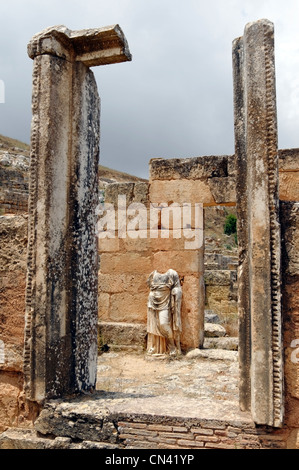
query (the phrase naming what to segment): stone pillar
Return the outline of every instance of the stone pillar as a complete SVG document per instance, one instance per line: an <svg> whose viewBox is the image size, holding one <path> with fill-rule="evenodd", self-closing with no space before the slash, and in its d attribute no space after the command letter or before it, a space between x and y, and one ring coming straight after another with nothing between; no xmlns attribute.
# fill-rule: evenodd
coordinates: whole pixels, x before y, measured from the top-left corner
<svg viewBox="0 0 299 470"><path fill-rule="evenodd" d="M274 26L266 19L246 25L243 37L235 40L233 46L234 79L235 131L239 257L239 273L240 355L240 407L245 410L251 409L254 421L258 424L281 426L283 418L283 374L281 324L280 236L279 211L277 129L274 52Z"/></svg>
<svg viewBox="0 0 299 470"><path fill-rule="evenodd" d="M28 46L28 54L34 60L33 77L31 156L29 203L28 265L27 274L25 343L24 362L25 388L27 399L40 402L47 398L59 397L94 390L96 382L97 350L97 290L98 269L96 227L96 207L98 203L98 183L100 102L93 73L89 67L131 60L126 41L120 28L116 26L92 30L70 31L63 26L48 29L33 37Z"/></svg>

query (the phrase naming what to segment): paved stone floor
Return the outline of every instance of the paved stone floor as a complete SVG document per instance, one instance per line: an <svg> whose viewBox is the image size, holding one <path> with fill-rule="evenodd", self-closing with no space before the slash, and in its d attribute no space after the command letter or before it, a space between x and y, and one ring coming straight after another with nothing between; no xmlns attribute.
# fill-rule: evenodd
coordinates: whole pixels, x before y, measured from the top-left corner
<svg viewBox="0 0 299 470"><path fill-rule="evenodd" d="M140 413L172 416L197 417L209 419L250 419L248 414L239 411L238 390L238 374L239 370L238 353L233 351L199 350L195 358L183 356L177 360L163 357L152 357L139 353L117 352L113 351L100 355L98 364L97 401L103 396L103 401L110 411L133 413Z"/></svg>

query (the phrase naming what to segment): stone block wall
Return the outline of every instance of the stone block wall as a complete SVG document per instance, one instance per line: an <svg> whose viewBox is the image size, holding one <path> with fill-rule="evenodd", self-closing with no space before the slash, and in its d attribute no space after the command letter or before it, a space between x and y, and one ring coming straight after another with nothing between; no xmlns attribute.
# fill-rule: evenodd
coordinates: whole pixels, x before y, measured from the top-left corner
<svg viewBox="0 0 299 470"><path fill-rule="evenodd" d="M108 324L105 330L101 328L102 342L114 342L113 335L106 333L110 323L115 324L117 330L117 323L134 324L145 325L147 317L147 279L151 271L151 261L150 242L149 238L132 239L127 231L124 238L119 238L118 223L118 196L126 197L127 207L134 202L148 205L148 183L115 183L107 186L105 192L105 204L111 204L115 209L116 229L111 238L99 238L100 267L99 272L99 322Z"/></svg>
<svg viewBox="0 0 299 470"><path fill-rule="evenodd" d="M263 427L256 428L252 423L244 423L233 420L228 422L217 420L206 421L202 420L164 419L159 422L156 417L155 421L138 419L124 420L119 422L120 437L127 448L166 449L282 449L291 448L292 443L291 438L286 430L274 430Z"/></svg>
<svg viewBox="0 0 299 470"><path fill-rule="evenodd" d="M180 275L183 291L182 312L183 332L181 340L183 348L187 349L197 347L203 342L203 316L205 299L204 274L203 226L196 232L200 245L187 245L188 241L184 236L184 228L194 230L196 222L195 217L199 210L202 225L203 211L196 206L235 205L234 180L234 158L227 156L219 157L201 157L185 159L153 159L150 163L150 184L142 183L112 184L106 187L104 202L118 208L119 196L125 197L127 207L132 203L143 203L149 214L152 209L176 205L182 207L188 203L191 216L190 223L186 225L182 216L179 223L170 217L168 226L161 218L155 222L160 234L152 236L149 216L141 238L132 239L129 230L124 238L120 238L117 229L114 238L99 239L100 264L99 279L99 319L103 324L103 342L107 337L107 328L111 330L109 323L134 323L139 324L142 332L146 323L148 290L146 281L150 273L156 269L163 273L170 268L176 270ZM229 294L232 282L226 283L225 297L227 301L226 313L229 309ZM120 226L116 220L116 229Z"/></svg>
<svg viewBox="0 0 299 470"><path fill-rule="evenodd" d="M235 199L234 177L235 173L234 162L234 156L205 156L199 157L181 159L151 159L150 164L151 202L159 202L160 197L164 195L168 197L170 201L181 202L191 202L195 203L202 202L204 206L229 205L234 205Z"/></svg>
<svg viewBox="0 0 299 470"><path fill-rule="evenodd" d="M28 197L29 175L29 156L6 152L0 152L0 179L1 183L0 190L0 214L11 213L26 213L28 210Z"/></svg>
<svg viewBox="0 0 299 470"><path fill-rule="evenodd" d="M146 308L148 291L146 283L148 276L154 269L165 271L170 267L179 272L183 286L183 312L189 312L190 319L205 297L205 309L214 310L227 321L236 323L237 299L236 258L217 253L205 256L205 270L202 264L202 254L197 250L186 250L183 238L178 239L174 238L175 233L170 226L170 238L151 238L149 230L149 221L140 238L131 238L132 234L128 230L125 237L120 239L118 231L118 221L116 216L116 229L114 238L99 239L99 250L101 257L99 276L99 319L103 324L101 341L113 343L118 341L113 332L113 323L116 329L123 328L119 323L139 325L138 338L142 338L140 345L145 346L144 336L147 314ZM205 209L210 211L213 207L228 206L235 206L236 199L235 188L235 156L215 156L178 159L152 159L149 166L150 176L150 183L116 183L107 185L105 191L105 202L112 205L117 211L119 195L125 197L127 206L133 203L142 203L148 210L153 206L190 203L194 214L194 204L202 202ZM290 197L292 201L298 197L295 183L298 173L299 149L289 149L279 151L280 196L283 201ZM205 286L200 285L204 269L205 273L204 282ZM190 337L192 333L189 328L185 333ZM159 228L164 230L160 220ZM186 320L185 327L190 323ZM136 337L129 334L128 338ZM127 345L132 343L128 340Z"/></svg>
<svg viewBox="0 0 299 470"><path fill-rule="evenodd" d="M282 297L283 319L284 357L285 387L285 404L286 424L291 430L291 434L292 448L299 448L299 294L299 240L298 236L299 230L299 202L294 202L299 200L299 152L297 148L293 151L284 151L280 153L281 157L280 188L281 207L280 211L282 246Z"/></svg>
<svg viewBox="0 0 299 470"><path fill-rule="evenodd" d="M147 304L148 292L147 279L152 271L166 272L170 268L175 270L179 273L183 289L182 312L182 326L183 330L181 341L183 350L198 347L203 338L200 338L200 332L203 328L203 321L200 317L200 308L203 312L204 295L200 295L203 291L203 247L194 249L185 249L185 243L190 241L183 237L183 226L173 225L174 221L170 215L169 221L170 227L161 217L159 208L164 204L169 205L175 202L179 204L192 202L191 213L194 209L194 201L181 196L176 200L172 199L172 194L167 193L167 184L164 191L160 188L159 197L152 188L152 184L142 183L128 183L124 184L112 184L106 187L105 202L118 209L119 197L125 198L126 206L129 212L131 203L143 204L147 212L147 223L139 233L140 238L134 238L134 232L130 230L129 219L123 239L119 232L119 223L117 219L115 237L99 239L100 264L99 281L99 321L105 323L102 328L103 336L102 341L105 341L105 331L107 339L107 323L128 323L128 329L133 322L139 324L140 331L144 331L147 319ZM155 212L156 220L151 222L151 211ZM202 228L199 234L202 240L203 233ZM153 236L153 227L157 233ZM119 325L115 324L116 330Z"/></svg>
<svg viewBox="0 0 299 470"><path fill-rule="evenodd" d="M299 201L299 149L286 149L279 151L279 193L281 201Z"/></svg>
<svg viewBox="0 0 299 470"><path fill-rule="evenodd" d="M0 261L0 303L1 307L0 314L0 432L11 426L26 426L31 418L31 413L24 399L23 386L23 360L25 317L25 295L27 240L27 216L0 216L0 236L1 240Z"/></svg>
<svg viewBox="0 0 299 470"><path fill-rule="evenodd" d="M205 282L205 290L206 296L205 305L208 310L214 310L219 315L221 319L224 319L231 314L237 314L237 272L234 270L225 269L227 270L205 270L205 274L204 278Z"/></svg>
<svg viewBox="0 0 299 470"><path fill-rule="evenodd" d="M283 323L284 351L285 373L285 392L286 400L285 404L286 414L286 423L293 431L294 439L299 449L299 295L299 240L298 236L299 228L299 202L283 202L281 205L280 215L282 228L282 282L283 280L282 291Z"/></svg>

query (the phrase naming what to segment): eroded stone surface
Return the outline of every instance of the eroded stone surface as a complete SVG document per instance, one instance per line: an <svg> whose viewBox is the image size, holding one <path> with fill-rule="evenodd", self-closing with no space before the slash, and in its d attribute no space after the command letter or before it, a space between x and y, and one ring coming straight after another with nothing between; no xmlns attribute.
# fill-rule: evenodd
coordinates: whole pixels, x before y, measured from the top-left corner
<svg viewBox="0 0 299 470"><path fill-rule="evenodd" d="M205 323L204 331L205 335L205 337L221 337L225 336L226 332L225 328L222 326L218 324L210 323Z"/></svg>
<svg viewBox="0 0 299 470"><path fill-rule="evenodd" d="M28 56L33 59L39 55L48 54L57 56L70 61L78 61L89 67L121 62L130 60L132 59L126 39L119 25L114 25L100 28L72 31L63 25L50 27L35 35L28 44Z"/></svg>
<svg viewBox="0 0 299 470"><path fill-rule="evenodd" d="M26 295L26 317L24 362L25 388L28 399L39 402L50 397L57 397L94 389L96 381L98 306L98 257L96 232L98 196L99 138L100 101L95 79L90 66L119 62L131 59L125 38L118 25L111 27L80 31L70 31L64 26L51 27L34 36L28 46L28 54L34 60L33 79L29 207L28 268Z"/></svg>
<svg viewBox="0 0 299 470"><path fill-rule="evenodd" d="M274 48L274 25L266 19L246 25L243 37L236 40L233 45L234 75L237 196L237 208L239 239L239 315L240 321L241 403L245 410L251 408L256 423L281 426L283 417L283 367L281 329L280 278L280 231L279 216L277 126Z"/></svg>

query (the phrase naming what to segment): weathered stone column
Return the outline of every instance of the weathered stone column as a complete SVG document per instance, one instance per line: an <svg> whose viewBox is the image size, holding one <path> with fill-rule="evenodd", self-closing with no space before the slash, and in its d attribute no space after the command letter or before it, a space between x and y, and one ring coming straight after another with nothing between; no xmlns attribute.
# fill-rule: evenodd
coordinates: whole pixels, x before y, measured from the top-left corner
<svg viewBox="0 0 299 470"><path fill-rule="evenodd" d="M31 155L29 208L28 273L27 277L25 347L24 358L25 388L28 399L41 402L46 398L65 396L94 389L96 382L97 350L97 290L98 269L95 209L98 203L98 183L100 102L94 77L89 67L131 60L126 40L118 26L82 31L69 31L64 25L47 29L33 37L28 46L29 56L34 60L33 79Z"/></svg>
<svg viewBox="0 0 299 470"><path fill-rule="evenodd" d="M258 424L281 426L283 418L283 372L281 326L280 232L279 217L277 129L274 48L274 26L266 19L246 25L243 37L235 40L233 45L236 165L237 171L237 200L239 251L239 273L240 353L240 400L241 408L246 410L251 409L254 421Z"/></svg>

